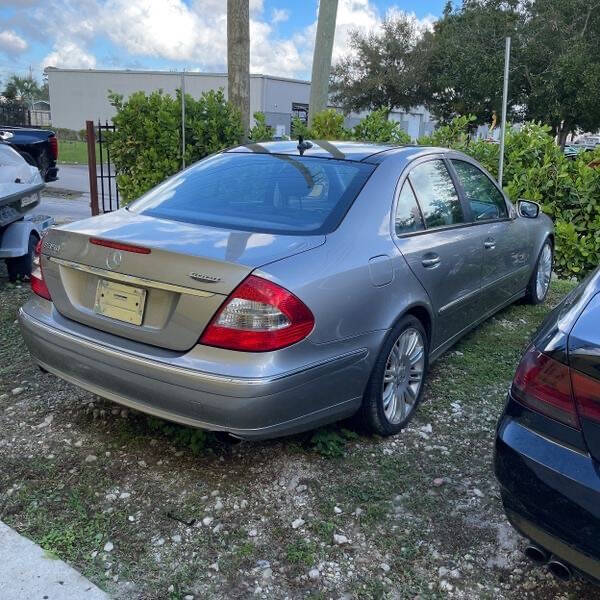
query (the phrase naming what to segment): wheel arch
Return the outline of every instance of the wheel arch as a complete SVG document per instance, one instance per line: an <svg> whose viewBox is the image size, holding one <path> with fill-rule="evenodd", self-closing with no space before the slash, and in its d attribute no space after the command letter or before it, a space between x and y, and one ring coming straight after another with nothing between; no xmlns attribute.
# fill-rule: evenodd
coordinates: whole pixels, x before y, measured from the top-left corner
<svg viewBox="0 0 600 600"><path fill-rule="evenodd" d="M430 351L433 337L433 319L430 308L423 304L414 304L407 307L397 318L393 325L394 326L402 319L407 316L413 316L422 324L426 332L428 345Z"/></svg>

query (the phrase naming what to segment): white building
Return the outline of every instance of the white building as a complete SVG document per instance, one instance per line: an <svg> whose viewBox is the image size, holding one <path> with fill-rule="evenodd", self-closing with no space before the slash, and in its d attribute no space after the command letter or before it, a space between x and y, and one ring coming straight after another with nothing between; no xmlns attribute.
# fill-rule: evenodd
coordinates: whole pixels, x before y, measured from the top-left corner
<svg viewBox="0 0 600 600"><path fill-rule="evenodd" d="M161 71L61 69L48 67L47 71L53 127L79 130L85 128L85 121L111 120L115 112L108 100L109 90L127 96L137 91L150 92L161 89L169 95L174 95L184 79L186 93L198 98L206 90L223 88L227 95L227 73L212 73ZM250 76L250 115L259 110L265 114L267 124L272 126L278 136L289 134L292 116L297 116L303 120L307 119L310 88L310 82L274 76L254 74ZM413 139L431 132L435 127L426 109L419 107L407 113L392 112L390 118L398 120ZM346 119L346 127L352 127L360 120L361 114L351 114Z"/></svg>

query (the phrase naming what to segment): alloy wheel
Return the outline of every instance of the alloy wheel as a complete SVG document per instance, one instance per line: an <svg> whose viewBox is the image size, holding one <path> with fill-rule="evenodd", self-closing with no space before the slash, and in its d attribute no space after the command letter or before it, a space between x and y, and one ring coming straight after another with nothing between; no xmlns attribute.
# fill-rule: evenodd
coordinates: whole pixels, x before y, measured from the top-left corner
<svg viewBox="0 0 600 600"><path fill-rule="evenodd" d="M383 411L388 421L392 424L402 423L410 414L415 407L423 380L425 363L425 344L421 332L414 328L410 327L403 331L392 347L386 362L382 386L382 393Z"/></svg>
<svg viewBox="0 0 600 600"><path fill-rule="evenodd" d="M550 282L552 267L552 250L550 244L546 242L542 250L538 264L536 279L536 291L538 299L543 299L547 292Z"/></svg>

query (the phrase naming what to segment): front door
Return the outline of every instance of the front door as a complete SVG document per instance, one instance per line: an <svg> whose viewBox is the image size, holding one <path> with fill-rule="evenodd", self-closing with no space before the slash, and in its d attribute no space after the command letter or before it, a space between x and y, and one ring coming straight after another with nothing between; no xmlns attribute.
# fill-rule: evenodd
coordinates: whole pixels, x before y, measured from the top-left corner
<svg viewBox="0 0 600 600"><path fill-rule="evenodd" d="M440 158L419 163L412 168L400 191L396 211L396 232L395 241L410 267L429 295L435 314L436 324L432 349L442 345L457 335L477 319L477 303L479 294L483 255L483 250L477 236L473 237L463 205L444 161Z"/></svg>
<svg viewBox="0 0 600 600"><path fill-rule="evenodd" d="M481 312L486 313L508 302L519 292L525 288L530 275L529 258L530 248L529 229L523 220L511 218L508 204L502 192L493 180L473 163L453 158L451 163L470 209L474 223L473 234L478 237L483 248L483 256Z"/></svg>

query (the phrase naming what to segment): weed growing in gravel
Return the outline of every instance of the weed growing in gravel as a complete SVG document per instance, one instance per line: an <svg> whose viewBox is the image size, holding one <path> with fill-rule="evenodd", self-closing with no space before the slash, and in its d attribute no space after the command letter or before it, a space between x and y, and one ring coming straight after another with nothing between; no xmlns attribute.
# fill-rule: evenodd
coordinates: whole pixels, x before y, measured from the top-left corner
<svg viewBox="0 0 600 600"><path fill-rule="evenodd" d="M354 432L344 428L339 429L334 427L320 428L311 436L310 444L315 451L326 458L340 458L344 456L346 447L348 441L356 440L359 436Z"/></svg>
<svg viewBox="0 0 600 600"><path fill-rule="evenodd" d="M289 562L293 564L302 564L309 567L315 563L316 555L316 545L312 542L308 542L303 539L299 539L287 545L286 550L286 555Z"/></svg>

